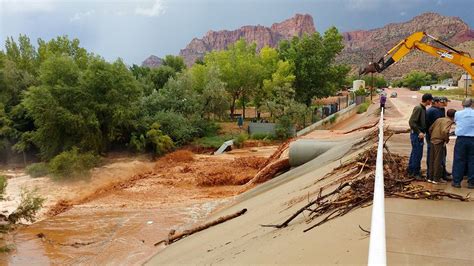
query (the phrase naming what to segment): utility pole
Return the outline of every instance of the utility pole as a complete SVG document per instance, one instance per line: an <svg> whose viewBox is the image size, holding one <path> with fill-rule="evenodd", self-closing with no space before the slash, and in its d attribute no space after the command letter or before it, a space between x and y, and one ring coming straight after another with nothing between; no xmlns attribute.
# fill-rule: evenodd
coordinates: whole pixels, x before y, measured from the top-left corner
<svg viewBox="0 0 474 266"><path fill-rule="evenodd" d="M468 74L469 73L465 72L465 98L469 97L468 96Z"/></svg>
<svg viewBox="0 0 474 266"><path fill-rule="evenodd" d="M371 103L373 99L373 95L374 81L374 75L372 71L371 76L371 84L370 95ZM371 56L371 61L373 65L374 63L374 54L372 51Z"/></svg>

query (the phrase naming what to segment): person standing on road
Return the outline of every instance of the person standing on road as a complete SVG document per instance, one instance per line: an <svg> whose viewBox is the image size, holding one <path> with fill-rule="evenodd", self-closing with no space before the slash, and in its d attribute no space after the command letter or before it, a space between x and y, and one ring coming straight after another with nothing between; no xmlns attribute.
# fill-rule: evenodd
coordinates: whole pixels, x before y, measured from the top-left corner
<svg viewBox="0 0 474 266"><path fill-rule="evenodd" d="M238 117L238 121L237 122L239 129L242 129L243 125L244 120L243 122L243 116L242 115Z"/></svg>
<svg viewBox="0 0 474 266"><path fill-rule="evenodd" d="M437 119L438 119L445 116L444 111L440 108L442 108L441 99L440 97L433 97L432 105L431 106L426 112L426 129L430 129ZM426 162L427 166L427 179L429 180L431 179L430 172L431 174L430 167L430 161L431 151L430 153L431 148L430 133L428 130L425 135L427 147L427 158Z"/></svg>
<svg viewBox="0 0 474 266"><path fill-rule="evenodd" d="M382 93L380 97L380 105L381 111L382 109L385 113L385 106L387 98L387 97L385 93L386 92L382 92Z"/></svg>
<svg viewBox="0 0 474 266"><path fill-rule="evenodd" d="M410 136L411 144L412 148L408 167L407 171L409 176L414 176L418 180L423 180L423 177L421 175L421 162L423 154L424 137L427 129L426 126L426 106L432 105L433 97L431 94L427 93L422 96L422 101L419 105L415 106L412 112L411 116L409 120L409 124L411 131Z"/></svg>
<svg viewBox="0 0 474 266"><path fill-rule="evenodd" d="M443 161L445 161L446 149L446 145L449 141L449 136L450 130L454 122L454 118L456 110L450 108L447 112L447 117L442 117L436 120L430 128L429 127L430 143L431 147L429 157L429 163L428 174L427 178L429 182L437 184L438 183L446 183L445 178L445 171Z"/></svg>
<svg viewBox="0 0 474 266"><path fill-rule="evenodd" d="M464 110L456 112L454 121L456 125L455 133L457 137L454 149L453 176L452 187L460 188L463 177L467 174L468 180L468 188L474 189L474 115L473 102L472 98L467 98L462 102Z"/></svg>

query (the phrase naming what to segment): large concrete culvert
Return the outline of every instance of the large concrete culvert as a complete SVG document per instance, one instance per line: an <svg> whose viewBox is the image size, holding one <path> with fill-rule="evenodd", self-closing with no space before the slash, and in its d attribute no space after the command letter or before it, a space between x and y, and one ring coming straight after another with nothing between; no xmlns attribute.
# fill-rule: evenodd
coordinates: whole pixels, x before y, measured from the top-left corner
<svg viewBox="0 0 474 266"><path fill-rule="evenodd" d="M292 168L301 165L312 160L317 157L329 150L337 144L336 142L331 142L314 140L310 139L300 139L291 143L289 147L289 162Z"/></svg>

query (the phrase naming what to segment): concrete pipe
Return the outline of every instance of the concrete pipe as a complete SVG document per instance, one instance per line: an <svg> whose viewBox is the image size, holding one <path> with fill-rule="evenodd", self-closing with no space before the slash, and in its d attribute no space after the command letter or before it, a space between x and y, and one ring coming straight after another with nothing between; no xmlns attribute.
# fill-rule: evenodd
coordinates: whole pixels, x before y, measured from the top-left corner
<svg viewBox="0 0 474 266"><path fill-rule="evenodd" d="M296 167L308 162L324 153L332 148L337 143L331 142L327 142L308 139L301 139L290 143L289 150L289 162L292 167Z"/></svg>

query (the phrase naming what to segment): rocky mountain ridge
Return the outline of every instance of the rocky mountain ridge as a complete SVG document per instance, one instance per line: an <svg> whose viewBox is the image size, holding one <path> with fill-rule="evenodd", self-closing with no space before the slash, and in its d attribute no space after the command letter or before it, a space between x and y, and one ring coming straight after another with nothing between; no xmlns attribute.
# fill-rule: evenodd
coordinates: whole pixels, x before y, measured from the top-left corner
<svg viewBox="0 0 474 266"><path fill-rule="evenodd" d="M436 13L424 13L405 22L392 23L379 28L368 30L359 30L343 33L345 48L337 58L338 62L347 64L352 66L355 74L357 68L368 63L372 57L376 60L382 56L392 47L411 34L418 31L424 31L456 47L465 47L464 43L474 41L474 31L463 21L457 17L444 16ZM209 31L203 38L194 38L180 53L188 66L192 65L197 59L201 58L208 52L214 50L222 50L242 37L251 42L255 42L258 50L267 45L275 48L281 40L312 33L316 31L312 17L307 14L296 14L295 16L280 23L275 23L270 27L260 26L244 26L235 30ZM418 51L414 51L398 62L383 72L387 78L399 78L413 69L431 72L442 73L446 72L457 73L463 72L460 68ZM150 66L156 66L159 61L153 56L144 61L143 65Z"/></svg>
<svg viewBox="0 0 474 266"><path fill-rule="evenodd" d="M223 50L229 45L235 42L241 38L245 39L249 42L255 42L258 49L268 46L275 47L279 41L290 38L294 36L301 36L306 33L309 34L315 32L313 18L307 14L296 14L295 16L280 23L275 23L270 27L266 27L261 25L253 26L244 26L235 30L208 31L203 38L195 38L183 49L179 53L184 59L188 66L193 64L198 58L202 58L204 54L213 50Z"/></svg>
<svg viewBox="0 0 474 266"><path fill-rule="evenodd" d="M338 58L338 62L350 64L355 68L368 63L373 55L374 60L377 60L399 42L413 33L419 31L423 31L431 35L436 37L449 44L456 47L466 42L474 40L474 31L464 22L460 18L456 17L443 16L436 13L424 13L406 22L398 23L392 23L380 28L369 30L362 30L343 33L345 48ZM394 78L400 77L413 69L437 73L450 72L455 73L463 71L460 68L418 51L414 51L398 62L383 72L385 77ZM438 44L427 42L433 45L438 46Z"/></svg>

